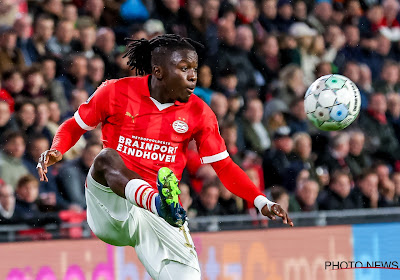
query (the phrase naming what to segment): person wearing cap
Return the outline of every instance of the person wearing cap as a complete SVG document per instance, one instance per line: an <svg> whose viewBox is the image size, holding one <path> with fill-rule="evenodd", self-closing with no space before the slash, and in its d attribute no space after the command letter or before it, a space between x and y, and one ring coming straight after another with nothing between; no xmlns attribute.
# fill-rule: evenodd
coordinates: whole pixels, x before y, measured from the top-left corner
<svg viewBox="0 0 400 280"><path fill-rule="evenodd" d="M2 25L4 26L0 26L0 74L1 74L14 68L18 69L19 71L23 71L26 67L24 57L20 49L16 47L17 39L17 35L15 31L12 27L6 26Z"/></svg>
<svg viewBox="0 0 400 280"><path fill-rule="evenodd" d="M143 26L144 30L147 34L147 36L149 40L157 36L165 34L165 30L163 22L159 20L155 19L150 19L146 21Z"/></svg>
<svg viewBox="0 0 400 280"><path fill-rule="evenodd" d="M271 149L266 150L263 156L263 161L262 165L263 169L265 185L266 187L270 187L274 185L283 185L285 181L286 171L290 166L290 161L293 156L292 152L293 146L293 141L291 137L291 129L287 126L282 126L276 130L273 136L273 141Z"/></svg>

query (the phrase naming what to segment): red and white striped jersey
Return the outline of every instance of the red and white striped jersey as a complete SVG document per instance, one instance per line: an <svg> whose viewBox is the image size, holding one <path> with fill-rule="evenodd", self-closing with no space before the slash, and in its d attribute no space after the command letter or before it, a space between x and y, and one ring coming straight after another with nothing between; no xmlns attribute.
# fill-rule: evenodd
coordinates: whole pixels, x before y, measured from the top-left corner
<svg viewBox="0 0 400 280"><path fill-rule="evenodd" d="M88 130L94 129L98 124L102 123L102 139L104 147L115 149L121 156L128 168L136 172L145 180L155 187L157 173L160 168L166 166L173 170L179 179L186 164L186 151L189 143L192 139L196 141L200 156L203 163L210 163L222 160L228 157L224 141L219 133L218 125L215 115L206 103L196 96L192 94L187 103L178 102L166 104L161 104L150 96L148 84L149 75L144 77L130 77L117 80L109 80L104 82L88 100L87 102L81 105L75 114L75 119L81 128Z"/></svg>

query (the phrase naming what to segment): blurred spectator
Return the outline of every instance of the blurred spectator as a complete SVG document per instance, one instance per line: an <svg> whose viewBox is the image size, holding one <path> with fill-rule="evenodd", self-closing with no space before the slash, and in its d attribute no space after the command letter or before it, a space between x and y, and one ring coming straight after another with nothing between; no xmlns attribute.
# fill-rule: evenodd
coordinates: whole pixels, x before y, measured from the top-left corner
<svg viewBox="0 0 400 280"><path fill-rule="evenodd" d="M369 99L370 95L374 92L374 89L372 85L372 74L370 69L368 65L364 64L360 64L360 78L359 83L357 86L359 87L362 99L361 98L362 105L361 103L361 108L364 110L368 108ZM368 99L364 100L363 96L367 95Z"/></svg>
<svg viewBox="0 0 400 280"><path fill-rule="evenodd" d="M384 93L385 94L392 92L397 92L400 90L400 86L399 81L400 75L399 64L394 61L389 60L384 63L380 77L380 80L379 80L375 83L373 87L374 87L375 91ZM379 43L382 44L382 42Z"/></svg>
<svg viewBox="0 0 400 280"><path fill-rule="evenodd" d="M213 111L216 116L219 125L223 125L228 109L228 103L227 99L223 94L218 92L214 92L211 97L210 107Z"/></svg>
<svg viewBox="0 0 400 280"><path fill-rule="evenodd" d="M10 112L12 113L14 111L14 107L15 103L14 99L11 95L6 89L1 86L2 85L1 76L0 77L0 99L1 101L5 101L8 104Z"/></svg>
<svg viewBox="0 0 400 280"><path fill-rule="evenodd" d="M400 205L400 172L393 172L391 176L391 180L392 180L395 186L395 203L397 203L397 205Z"/></svg>
<svg viewBox="0 0 400 280"><path fill-rule="evenodd" d="M353 177L356 178L365 170L371 167L372 162L370 157L364 149L365 137L363 132L359 130L350 132L349 153L346 159L347 164Z"/></svg>
<svg viewBox="0 0 400 280"><path fill-rule="evenodd" d="M3 78L2 83L3 89L7 91L12 97L14 102L15 99L21 98L20 94L22 91L24 87L24 81L21 72L15 69L3 73ZM15 107L11 106L10 110L14 111ZM12 102L9 101L9 102L12 106Z"/></svg>
<svg viewBox="0 0 400 280"><path fill-rule="evenodd" d="M345 11L344 4L345 3L341 2L334 1L332 5L332 12L331 21L332 23L340 26L343 25L345 16Z"/></svg>
<svg viewBox="0 0 400 280"><path fill-rule="evenodd" d="M71 43L73 38L74 32L74 23L66 20L62 20L58 22L56 29L55 34L48 42L47 45L49 52L53 55L58 58L63 58L68 55L72 52L72 48Z"/></svg>
<svg viewBox="0 0 400 280"><path fill-rule="evenodd" d="M305 112L304 105L304 100L303 98L299 98L294 100L293 101L290 105L290 116L288 122L288 126L290 127L291 131L293 134L297 132L307 132L308 130L308 121L307 116Z"/></svg>
<svg viewBox="0 0 400 280"><path fill-rule="evenodd" d="M380 23L379 21L379 32L392 41L399 41L400 39L400 23L398 17L400 6L398 2L399 1L391 0L384 0L383 2L382 0L383 12L383 17L381 21Z"/></svg>
<svg viewBox="0 0 400 280"><path fill-rule="evenodd" d="M278 203L286 212L289 212L290 204L289 196L285 188L284 188L280 186L272 186L270 190L270 196L274 202Z"/></svg>
<svg viewBox="0 0 400 280"><path fill-rule="evenodd" d="M13 122L15 126L19 128L19 130L24 132L25 134L29 128L34 125L35 120L36 116L36 108L35 104L31 101L22 99L22 100L16 103L15 108L15 112L13 116L11 121Z"/></svg>
<svg viewBox="0 0 400 280"><path fill-rule="evenodd" d="M199 195L198 198L193 201L193 203L189 209L189 211L193 213L196 217L203 216L212 216L221 214L221 209L218 203L219 195L219 185L213 181L208 183L203 186Z"/></svg>
<svg viewBox="0 0 400 280"><path fill-rule="evenodd" d="M400 138L400 97L399 93L394 92L392 93L387 94L387 105L388 109L386 113L386 118L387 116L388 123L390 123L394 130L397 140L399 140Z"/></svg>
<svg viewBox="0 0 400 280"><path fill-rule="evenodd" d="M0 75L7 71L11 70L14 68L19 69L17 70L22 71L26 68L24 57L22 51L16 46L17 42L17 35L13 28L6 26L0 26Z"/></svg>
<svg viewBox="0 0 400 280"><path fill-rule="evenodd" d="M32 220L39 217L41 213L36 202L38 198L39 192L39 182L32 174L28 174L23 176L18 180L15 191L16 195L15 213L14 214L18 219L23 220Z"/></svg>
<svg viewBox="0 0 400 280"><path fill-rule="evenodd" d="M336 170L340 170L345 169L349 172L349 168L347 162L347 157L349 153L349 143L350 139L347 132L340 132L331 139L331 143L329 147L327 152L320 156L317 160L316 164L319 166L324 166L328 169L329 173L333 173Z"/></svg>
<svg viewBox="0 0 400 280"><path fill-rule="evenodd" d="M359 47L360 41L360 37L359 30L356 26L350 25L346 25L344 28L344 32L346 41L345 45L337 54L336 58L334 62L339 68L342 68L347 61L355 60L356 61L360 61L362 57L362 52L360 46Z"/></svg>
<svg viewBox="0 0 400 280"><path fill-rule="evenodd" d="M294 23L293 10L292 2L289 0L278 0L277 5L277 16L275 20L275 24L277 28L278 31L282 33L286 33L289 29L292 24Z"/></svg>
<svg viewBox="0 0 400 280"><path fill-rule="evenodd" d="M115 72L117 71L117 67L115 63L116 46L115 37L114 31L110 28L106 27L102 27L98 29L96 36L96 40L94 48L95 53L99 55L103 59L105 67L105 77L108 79L115 77Z"/></svg>
<svg viewBox="0 0 400 280"><path fill-rule="evenodd" d="M36 103L36 117L35 122L33 126L29 127L26 133L28 137L32 135L33 134L40 134L44 136L48 139L49 143L51 143L53 138L53 134L47 126L49 121L50 113L49 105L48 101L44 98L43 99L39 99Z"/></svg>
<svg viewBox="0 0 400 280"><path fill-rule="evenodd" d="M187 211L188 211L193 201L192 196L191 198L190 187L185 183L180 181L179 188L181 191L179 198L183 208ZM189 211L188 214L190 213ZM190 216L189 218L191 218Z"/></svg>
<svg viewBox="0 0 400 280"><path fill-rule="evenodd" d="M332 2L329 0L317 0L315 4L314 9L312 13L308 18L308 24L309 24L314 28L321 34L325 32L325 29L331 19L332 15Z"/></svg>
<svg viewBox="0 0 400 280"><path fill-rule="evenodd" d="M331 63L322 61L323 62L318 63L315 68L314 74L316 79L320 78L321 77L326 75L330 75L333 74L333 67Z"/></svg>
<svg viewBox="0 0 400 280"><path fill-rule="evenodd" d="M219 90L226 96L229 97L237 94L237 87L238 83L237 72L235 68L225 68L227 69L223 69L219 72L217 81L218 85L217 85Z"/></svg>
<svg viewBox="0 0 400 280"><path fill-rule="evenodd" d="M357 206L357 208L377 208L379 199L378 184L379 180L377 174L370 170L365 170L359 177L356 185L351 194L353 200Z"/></svg>
<svg viewBox="0 0 400 280"><path fill-rule="evenodd" d="M265 150L269 148L271 144L270 138L268 132L266 128L262 122L263 114L263 107L262 102L258 99L253 99L248 101L248 103L244 112L243 125L243 131L246 149L247 150L253 151L261 155L263 154Z"/></svg>
<svg viewBox="0 0 400 280"><path fill-rule="evenodd" d="M325 44L324 39L322 35L316 35L316 31L310 28L304 23L296 23L291 26L290 31L292 35L298 38L298 42L301 54L301 65L303 72L304 76L304 80L307 85L311 84L315 80L314 71L315 68L321 61L332 62L335 60L338 51L342 48L345 43L345 39L343 35L334 38L328 49L325 48Z"/></svg>
<svg viewBox="0 0 400 280"><path fill-rule="evenodd" d="M11 131L17 130L18 128L15 123L10 121L11 115L9 104L7 102L0 100L0 139L4 139L5 134Z"/></svg>
<svg viewBox="0 0 400 280"><path fill-rule="evenodd" d="M238 82L237 87L237 91L241 93L247 89L255 86L255 69L248 57L248 53L246 51L239 48L235 45L237 34L234 23L226 21L220 20L218 30L220 42L219 49L214 60L216 63L214 72L218 74L225 69L232 68L236 69L236 73Z"/></svg>
<svg viewBox="0 0 400 280"><path fill-rule="evenodd" d="M264 179L266 187L274 185L283 185L285 178L286 174L286 170L290 165L290 160L292 157L293 141L290 135L290 128L286 126L287 127L281 127L274 133L273 138L273 143L272 147L265 152L263 156L263 161L262 165L264 173Z"/></svg>
<svg viewBox="0 0 400 280"><path fill-rule="evenodd" d="M390 169L388 165L385 162L381 161L377 161L372 165L372 169L374 170L378 177L379 182L382 182L389 179L390 173Z"/></svg>
<svg viewBox="0 0 400 280"><path fill-rule="evenodd" d="M262 0L261 3L260 14L259 19L260 23L263 27L268 33L271 33L277 30L276 23L275 25L275 21L277 14L277 0Z"/></svg>
<svg viewBox="0 0 400 280"><path fill-rule="evenodd" d="M306 179L304 182L299 182L296 187L295 194L290 197L289 208L289 212L305 212L316 211L319 209L318 206L317 199L319 191L319 186L317 182L313 180Z"/></svg>
<svg viewBox="0 0 400 280"><path fill-rule="evenodd" d="M210 87L212 83L212 74L211 69L208 64L204 64L199 67L198 72L198 78L197 85L194 91L194 93L198 96L205 102L209 105L210 105L213 92L210 88Z"/></svg>
<svg viewBox="0 0 400 280"><path fill-rule="evenodd" d="M82 53L87 59L89 59L93 58L95 54L94 50L94 46L96 41L96 27L90 19L86 18L81 18L78 22L78 27L79 37L78 41L73 44L73 51Z"/></svg>
<svg viewBox="0 0 400 280"><path fill-rule="evenodd" d="M94 89L96 89L104 80L105 66L104 62L100 56L96 55L89 59L88 66L88 78Z"/></svg>
<svg viewBox="0 0 400 280"><path fill-rule="evenodd" d="M315 155L312 154L312 143L311 138L308 134L304 132L300 132L293 135L293 154L290 160L290 165L286 171L287 175L285 178L285 187L292 192L295 188L295 179L298 175L300 171L305 170L309 171L309 177L314 180L318 180L315 167Z"/></svg>
<svg viewBox="0 0 400 280"><path fill-rule="evenodd" d="M2 150L0 154L0 176L6 183L10 185L15 189L17 185L18 180L23 176L29 173L29 172L23 163L22 158L24 154L26 145L22 133L18 132L9 132L2 140Z"/></svg>
<svg viewBox="0 0 400 280"><path fill-rule="evenodd" d="M366 37L373 35L376 35L380 28L380 25L383 19L383 10L382 6L378 4L374 4L369 7L368 8L365 15L364 16L360 18L360 20L358 24L358 28L360 29L361 36Z"/></svg>
<svg viewBox="0 0 400 280"><path fill-rule="evenodd" d="M11 222L13 219L15 207L15 197L13 188L8 184L6 183L1 179L0 180L0 224L5 224L3 223Z"/></svg>
<svg viewBox="0 0 400 280"><path fill-rule="evenodd" d="M43 74L44 82L44 89L49 100L56 102L61 110L61 114L64 115L68 110L68 102L65 96L64 88L61 82L55 79L56 75L56 60L50 57L44 57L41 61L41 69Z"/></svg>
<svg viewBox="0 0 400 280"><path fill-rule="evenodd" d="M229 154L232 159L236 164L240 165L240 164L242 160L242 155L237 145L238 131L237 125L233 122L225 122L224 124L220 126L220 131L221 135L225 142L226 147Z"/></svg>
<svg viewBox="0 0 400 280"><path fill-rule="evenodd" d="M34 65L26 70L24 73L25 80L25 84L23 90L20 95L32 101L34 101L45 96L44 86L44 79L42 71L39 65Z"/></svg>
<svg viewBox="0 0 400 280"><path fill-rule="evenodd" d="M32 63L37 62L44 56L48 53L47 44L52 37L54 30L54 18L47 14L41 14L35 19L32 38L28 39L26 50Z"/></svg>
<svg viewBox="0 0 400 280"><path fill-rule="evenodd" d="M63 13L63 5L62 0L43 0L45 1L41 2L41 6L38 12L38 14L40 14L45 13L50 15L54 20L57 23L60 18L61 20Z"/></svg>
<svg viewBox="0 0 400 280"><path fill-rule="evenodd" d="M280 127L285 126L287 126L286 119L288 112L289 114L289 109L286 103L281 100L277 98L273 98L265 105L264 114L264 121L268 130L269 133L272 134Z"/></svg>
<svg viewBox="0 0 400 280"><path fill-rule="evenodd" d="M68 2L66 3L65 3L63 8L62 19L63 19L76 23L76 22L78 18L78 10L76 5L72 2Z"/></svg>
<svg viewBox="0 0 400 280"><path fill-rule="evenodd" d="M79 89L83 89L87 91L90 95L94 92L94 88L90 83L88 79L88 62L85 56L80 54L71 55L66 61L67 73L57 79L62 83L67 100L71 100L72 96L72 92L75 88Z"/></svg>
<svg viewBox="0 0 400 280"><path fill-rule="evenodd" d="M68 204L70 206L74 204L79 206L84 209L86 208L85 193L85 183L86 177L93 162L98 153L102 150L102 145L98 143L88 143L82 153L81 157L75 160L67 162L60 171L57 178L59 185L59 189L64 198Z"/></svg>
<svg viewBox="0 0 400 280"><path fill-rule="evenodd" d="M119 7L119 3L114 1L112 2L105 1L101 0L86 0L83 5L83 9L82 9L84 13L92 18L96 24L100 24L104 19L102 17L103 12L105 9L105 7L110 8L110 6L115 6ZM119 11L115 11L114 18L115 20L120 15L120 11L118 10ZM117 23L117 20L113 21ZM119 19L118 22L122 22Z"/></svg>
<svg viewBox="0 0 400 280"><path fill-rule="evenodd" d="M220 208L221 214L222 215L233 215L240 214L243 210L243 201L242 199L237 197L232 193L218 180L217 179L217 183L219 187L219 196L218 203Z"/></svg>
<svg viewBox="0 0 400 280"><path fill-rule="evenodd" d="M13 27L17 35L17 45L16 45L21 51L24 57L24 59L26 66L31 66L32 62L32 61L29 55L28 44L29 39L31 35L32 25L33 20L30 14L19 14L17 17L16 21L14 23Z"/></svg>
<svg viewBox="0 0 400 280"><path fill-rule="evenodd" d="M277 37L273 35L267 35L261 43L259 50L259 54L263 64L263 68L261 72L264 78L269 85L273 80L277 80L279 76L279 71L281 67L281 62ZM276 0L270 0L269 2L273 3Z"/></svg>
<svg viewBox="0 0 400 280"><path fill-rule="evenodd" d="M381 207L391 207L398 206L397 200L396 202L395 199L395 195L396 193L395 188L395 184L388 178L386 178L386 179L379 182L378 188L380 196L380 200L378 206Z"/></svg>
<svg viewBox="0 0 400 280"><path fill-rule="evenodd" d="M55 133L59 126L59 123L61 119L61 114L58 103L53 101L49 102L49 108L50 112L49 121L47 126L52 134L53 135L55 135Z"/></svg>
<svg viewBox="0 0 400 280"><path fill-rule="evenodd" d="M289 65L281 70L280 75L280 80L282 83L281 87L277 93L276 97L283 101L287 104L291 104L292 101L303 96L306 90L306 85L304 84L303 75L301 68L295 65Z"/></svg>
<svg viewBox="0 0 400 280"><path fill-rule="evenodd" d="M173 0L169 1L163 0L158 0L154 2L155 8L153 12L152 18L159 19L164 25L167 33L173 33L177 34L182 35L183 30L185 27L183 23L184 9L180 7L179 0Z"/></svg>
<svg viewBox="0 0 400 280"><path fill-rule="evenodd" d="M18 6L17 6L15 1L11 0L5 0L0 2L0 25L5 25L10 26L13 24L18 13Z"/></svg>
<svg viewBox="0 0 400 280"><path fill-rule="evenodd" d="M387 104L384 94L380 93L375 93L370 98L368 109L360 114L359 123L360 127L365 133L367 137L366 148L367 151L372 153L376 157L385 160L393 161L399 157L399 143L395 136L393 128L386 118Z"/></svg>
<svg viewBox="0 0 400 280"><path fill-rule="evenodd" d="M296 22L306 22L307 20L308 15L307 6L304 0L298 0L294 2L293 7L293 15Z"/></svg>
<svg viewBox="0 0 400 280"><path fill-rule="evenodd" d="M328 189L321 191L318 199L319 209L322 210L338 210L358 208L354 202L350 194L352 188L350 175L346 172L340 171L338 170L333 173Z"/></svg>

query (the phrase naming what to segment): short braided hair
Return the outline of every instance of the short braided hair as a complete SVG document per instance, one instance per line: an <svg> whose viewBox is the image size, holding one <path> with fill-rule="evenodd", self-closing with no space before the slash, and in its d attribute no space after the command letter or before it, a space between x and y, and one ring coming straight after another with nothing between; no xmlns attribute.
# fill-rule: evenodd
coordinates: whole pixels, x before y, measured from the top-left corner
<svg viewBox="0 0 400 280"><path fill-rule="evenodd" d="M157 48L164 48L170 51L173 51L181 49L188 49L196 51L196 48L204 48L203 45L189 38L185 38L175 34L165 34L153 38L149 40L145 39L135 40L136 39L127 38L128 44L128 49L124 56L129 58L128 64L131 69L136 69L136 73L139 75L151 74L152 70L151 60L152 58L152 52Z"/></svg>

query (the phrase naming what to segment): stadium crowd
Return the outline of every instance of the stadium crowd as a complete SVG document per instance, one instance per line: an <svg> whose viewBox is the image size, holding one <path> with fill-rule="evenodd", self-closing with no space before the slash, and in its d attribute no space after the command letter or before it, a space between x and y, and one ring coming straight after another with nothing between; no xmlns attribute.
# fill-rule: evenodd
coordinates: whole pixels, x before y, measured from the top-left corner
<svg viewBox="0 0 400 280"><path fill-rule="evenodd" d="M1 144L0 165L0 223L30 222L36 224L61 211L80 213L85 211L84 184L86 175L95 157L102 148L100 127L85 134L71 150L65 154L63 161L49 168L49 183L39 182L35 168L40 154L49 148L58 125L73 115L81 103L85 102L105 79L114 79L137 74L128 68L124 57L126 37L149 39L163 33L175 33L201 42L206 48L199 50L198 86L194 92L214 110L220 125L220 131L230 155L266 195L286 208L289 212L396 206L400 203L400 8L398 0L347 0L343 1L323 0L125 0L75 0L71 2L59 0L7 0L0 2L0 133ZM362 94L362 110L357 121L344 131L323 133L306 120L303 97L308 86L317 78L332 73L341 73L356 83ZM191 143L187 153L188 163L181 182L181 201L190 216L224 215L256 212L253 207L232 194L219 181L210 165L201 165L195 144Z"/></svg>

